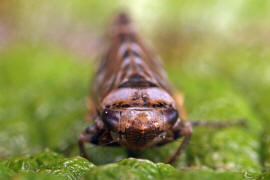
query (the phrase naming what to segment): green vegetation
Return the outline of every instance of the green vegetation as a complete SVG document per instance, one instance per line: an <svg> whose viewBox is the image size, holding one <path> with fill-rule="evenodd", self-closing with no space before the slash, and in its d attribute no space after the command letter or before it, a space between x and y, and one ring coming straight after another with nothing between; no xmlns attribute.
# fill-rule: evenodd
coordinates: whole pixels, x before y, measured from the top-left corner
<svg viewBox="0 0 270 180"><path fill-rule="evenodd" d="M251 1L197 1L173 0L155 3L142 1L131 2L117 1L92 1L86 2L72 0L68 2L62 0L49 3L45 1L23 1L3 0L0 5L0 179L24 180L41 179L66 179L70 180L89 179L206 179L270 179L270 70L269 31L270 3L265 0ZM87 144L88 155L92 158L90 162L78 156L77 138L81 131L92 123L85 121L86 107L86 99L96 63L96 55L103 49L103 34L111 15L127 6L143 37L151 41L157 53L161 55L170 80L176 91L182 91L185 96L185 106L189 120L230 122L245 118L248 127L234 126L222 129L195 127L191 142L174 167L163 163L176 149L182 139L164 146L136 152L136 158L129 158L126 147L99 147Z"/></svg>

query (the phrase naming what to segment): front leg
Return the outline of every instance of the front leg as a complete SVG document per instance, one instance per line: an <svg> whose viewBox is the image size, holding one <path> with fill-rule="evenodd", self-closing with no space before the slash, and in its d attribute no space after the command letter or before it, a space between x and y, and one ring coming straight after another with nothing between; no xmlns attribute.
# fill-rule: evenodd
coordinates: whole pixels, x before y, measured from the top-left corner
<svg viewBox="0 0 270 180"><path fill-rule="evenodd" d="M97 127L95 126L90 126L86 128L84 132L80 134L78 141L79 148L80 152L80 156L81 156L89 160L90 162L90 159L87 154L85 148L85 143L88 143L97 144L97 140L99 132L98 131Z"/></svg>
<svg viewBox="0 0 270 180"><path fill-rule="evenodd" d="M104 145L102 146L108 145L112 146L114 145L118 145L112 138L110 134L110 132L104 125L101 120L97 115L94 120L95 125L94 125L87 127L83 133L81 133L78 139L78 144L81 156L89 160L91 160L90 159L87 154L85 148L85 143L89 143L97 145Z"/></svg>
<svg viewBox="0 0 270 180"><path fill-rule="evenodd" d="M179 115L180 119L178 119L173 128L173 135L174 133L173 139L175 140L182 137L184 138L182 142L176 151L165 163L174 164L177 159L182 153L189 142L192 134L192 123L188 121L186 121L187 118L185 110L183 106L184 102L184 94L179 91L178 90L175 94L175 98L179 113Z"/></svg>
<svg viewBox="0 0 270 180"><path fill-rule="evenodd" d="M181 155L185 148L188 144L190 140L192 133L192 124L189 122L184 122L180 124L179 128L174 130L175 136L174 138L176 139L182 137L184 138L182 142L176 151L167 161L167 163L172 164L174 164L178 157Z"/></svg>

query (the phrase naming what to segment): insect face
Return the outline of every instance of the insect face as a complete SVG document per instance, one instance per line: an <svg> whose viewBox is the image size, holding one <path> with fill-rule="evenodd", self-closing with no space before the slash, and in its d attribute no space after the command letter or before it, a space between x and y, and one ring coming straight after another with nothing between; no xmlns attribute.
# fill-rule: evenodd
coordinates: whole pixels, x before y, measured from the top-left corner
<svg viewBox="0 0 270 180"><path fill-rule="evenodd" d="M178 111L171 107L167 108L162 107L160 108L136 107L129 107L127 108L111 109L107 108L103 111L102 116L104 123L108 126L111 131L112 138L117 142L128 147L132 149L139 149L158 143L166 138L166 132L174 125L178 118Z"/></svg>

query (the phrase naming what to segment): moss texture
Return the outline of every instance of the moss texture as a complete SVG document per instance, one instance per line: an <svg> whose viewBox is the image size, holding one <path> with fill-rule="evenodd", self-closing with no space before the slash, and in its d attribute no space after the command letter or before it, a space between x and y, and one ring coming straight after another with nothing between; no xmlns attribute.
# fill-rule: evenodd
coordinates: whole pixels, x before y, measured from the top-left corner
<svg viewBox="0 0 270 180"><path fill-rule="evenodd" d="M214 1L210 0L200 1L171 0L155 2L147 1L124 1L120 0L92 1L61 0L52 2L31 0L27 1L2 0L0 9L0 179L22 180L47 179L66 179L70 180L97 179L202 179L254 179L258 180L270 178L270 69L269 32L270 4L268 0L224 1ZM133 152L133 157L128 157L129 151L124 147L100 147L87 144L87 152L91 158L91 162L78 156L77 138L81 131L92 123L84 121L87 112L86 101L95 67L96 56L106 43L102 38L112 15L125 8L131 15L142 37L150 40L157 53L161 55L170 80L176 92L181 91L185 97L185 107L189 121L230 122L245 121L246 126L233 126L226 128L196 127L190 143L174 166L162 163L172 155L181 142L181 139L164 146Z"/></svg>

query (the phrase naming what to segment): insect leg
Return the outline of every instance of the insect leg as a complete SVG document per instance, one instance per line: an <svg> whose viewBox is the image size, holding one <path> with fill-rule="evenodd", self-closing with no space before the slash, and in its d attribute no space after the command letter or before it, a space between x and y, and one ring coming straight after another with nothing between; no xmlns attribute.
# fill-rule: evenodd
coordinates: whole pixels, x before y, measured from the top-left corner
<svg viewBox="0 0 270 180"><path fill-rule="evenodd" d="M167 162L167 163L172 164L174 164L177 159L182 153L185 148L189 142L192 134L192 124L189 122L184 122L180 124L180 128L179 129L175 131L176 136L175 139L179 138L180 137L184 137L183 141L182 142L176 151L169 159Z"/></svg>
<svg viewBox="0 0 270 180"><path fill-rule="evenodd" d="M112 139L110 132L104 125L104 124L99 117L99 116L94 115L93 114L92 119L94 119L94 125L87 127L84 132L81 133L78 139L78 144L81 156L86 158L86 159L90 160L90 159L87 155L86 151L85 150L85 143L89 143L97 145L106 146L117 146L119 145L116 141Z"/></svg>
<svg viewBox="0 0 270 180"><path fill-rule="evenodd" d="M190 121L192 122L192 126L195 127L205 127L222 128L227 128L233 126L241 126L246 127L247 125L246 120L242 119L238 119L240 120L237 120L229 122L220 122L216 121L212 122L198 121Z"/></svg>
<svg viewBox="0 0 270 180"><path fill-rule="evenodd" d="M96 144L97 135L98 135L96 126L88 126L90 127L86 128L84 132L80 134L78 141L78 142L80 153L81 156L89 160L90 162L90 159L87 154L85 148L85 143L91 143Z"/></svg>

